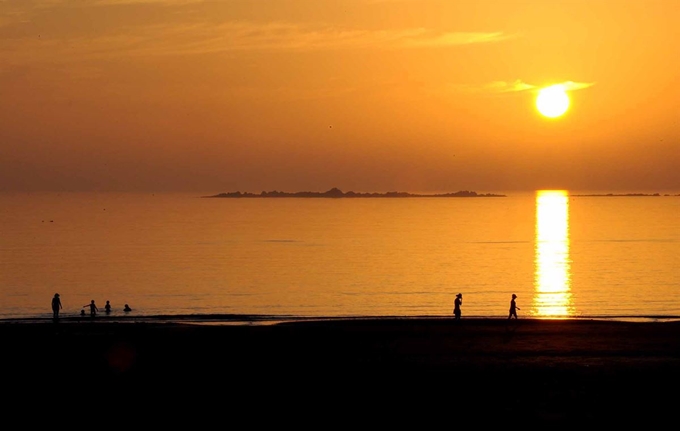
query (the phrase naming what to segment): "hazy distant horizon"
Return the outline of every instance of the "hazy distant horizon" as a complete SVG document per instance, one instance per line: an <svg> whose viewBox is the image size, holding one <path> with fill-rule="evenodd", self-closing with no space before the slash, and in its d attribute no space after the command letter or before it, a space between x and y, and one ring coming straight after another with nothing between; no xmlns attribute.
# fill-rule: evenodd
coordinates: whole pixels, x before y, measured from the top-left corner
<svg viewBox="0 0 680 431"><path fill-rule="evenodd" d="M308 188L297 190L290 190L279 188L274 188L258 190L229 190L217 189L203 190L199 189L153 190L4 190L0 189L0 194L109 194L181 194L199 197L213 196L224 193L233 193L237 192L257 195L276 191L288 193L310 192L315 193L323 193L333 188L337 188L345 193L350 192L366 194L384 194L393 192L426 195L434 195L452 193L464 191L474 192L480 195L487 194L494 194L510 196L515 195L532 194L542 190L562 190L567 192L571 195L582 195L595 194L599 195L612 194L618 195L635 194L653 195L654 194L675 196L680 194L680 188L673 190L666 190L654 189L650 190L636 189L613 190L609 189L587 189L545 188L509 190L494 189L486 190L477 190L470 188L464 188L444 190L414 190L392 189L388 190L358 189L344 189L340 187L331 187L327 189L317 188Z"/></svg>

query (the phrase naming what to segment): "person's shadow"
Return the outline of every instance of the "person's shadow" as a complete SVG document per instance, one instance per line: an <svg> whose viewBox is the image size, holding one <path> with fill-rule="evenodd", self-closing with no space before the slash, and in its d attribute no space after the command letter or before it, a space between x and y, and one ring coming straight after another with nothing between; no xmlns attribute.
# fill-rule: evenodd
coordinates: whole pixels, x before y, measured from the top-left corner
<svg viewBox="0 0 680 431"><path fill-rule="evenodd" d="M505 343L509 343L514 337L515 333L520 325L520 321L518 319L514 319L514 321L510 319L506 319L505 329L502 336L502 341Z"/></svg>

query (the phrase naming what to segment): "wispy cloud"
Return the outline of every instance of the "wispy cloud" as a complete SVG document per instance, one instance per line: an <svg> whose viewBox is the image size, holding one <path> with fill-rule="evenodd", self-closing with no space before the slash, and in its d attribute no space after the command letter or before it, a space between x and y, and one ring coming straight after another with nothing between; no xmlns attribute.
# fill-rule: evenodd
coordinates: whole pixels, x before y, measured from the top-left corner
<svg viewBox="0 0 680 431"><path fill-rule="evenodd" d="M502 93L523 91L530 90L536 88L534 85L528 84L520 80L516 80L512 82L502 81L495 81L485 85L482 88L483 91L488 92Z"/></svg>
<svg viewBox="0 0 680 431"><path fill-rule="evenodd" d="M565 81L567 82L558 83L556 83L564 86L564 87L567 91L571 91L583 89L588 88L596 84L594 83L582 83L570 81Z"/></svg>
<svg viewBox="0 0 680 431"><path fill-rule="evenodd" d="M401 35L399 43L400 47L421 47L444 46L462 45L503 41L515 37L501 32L458 32L436 33L422 29L414 30L412 35Z"/></svg>
<svg viewBox="0 0 680 431"><path fill-rule="evenodd" d="M217 50L264 49L297 50L367 48L409 48L436 47L495 42L509 38L501 32L487 33L463 32L438 32L421 28L392 31L381 31L346 29L331 27L313 29L282 23L259 24L251 23L227 23L212 30L205 29L215 37L202 39L210 42L205 44L206 48Z"/></svg>
<svg viewBox="0 0 680 431"><path fill-rule="evenodd" d="M512 36L499 32L443 32L420 28L397 30L371 30L340 28L331 26L323 27L314 27L282 22L258 23L257 22L234 22L212 23L205 22L141 25L134 27L111 30L107 33L82 35L74 34L48 39L43 38L39 47L35 39L26 41L29 47L22 46L21 41L14 39L11 45L4 45L5 49L10 48L12 52L5 51L0 43L0 54L12 54L16 60L25 55L27 61L35 57L36 49L47 57L56 60L77 57L110 57L144 55L182 55L247 51L297 51L359 49L414 49L430 47L450 47L461 45L491 43L505 40ZM108 2L133 1L129 0L100 0Z"/></svg>
<svg viewBox="0 0 680 431"><path fill-rule="evenodd" d="M193 4L200 3L204 3L206 0L91 0L91 5L121 5L144 4L157 4L171 6ZM70 1L72 0L65 0Z"/></svg>
<svg viewBox="0 0 680 431"><path fill-rule="evenodd" d="M57 6L89 6L87 7L102 5L115 5L138 4L151 4L174 5L178 5L198 3L202 3L206 0L82 0L79 2L72 0L20 0L26 3L31 7L36 8L51 8ZM2 4L4 0L0 0L0 5Z"/></svg>
<svg viewBox="0 0 680 431"><path fill-rule="evenodd" d="M453 86L455 91L471 93L484 93L488 94L511 93L529 91L534 91L552 85L562 85L566 91L573 91L588 88L596 84L594 83L589 83L569 81L552 83L548 85L537 85L526 83L519 79L514 81L496 81L481 85L457 85Z"/></svg>
<svg viewBox="0 0 680 431"><path fill-rule="evenodd" d="M249 52L291 52L374 49L383 50L437 48L501 42L515 36L500 32L462 32L433 30L428 28L372 29L280 21L261 22L238 20L226 7L218 7L219 3L196 0L25 0L8 2L0 0L0 64L15 65L48 62L56 64L91 59L113 59L117 58Z"/></svg>

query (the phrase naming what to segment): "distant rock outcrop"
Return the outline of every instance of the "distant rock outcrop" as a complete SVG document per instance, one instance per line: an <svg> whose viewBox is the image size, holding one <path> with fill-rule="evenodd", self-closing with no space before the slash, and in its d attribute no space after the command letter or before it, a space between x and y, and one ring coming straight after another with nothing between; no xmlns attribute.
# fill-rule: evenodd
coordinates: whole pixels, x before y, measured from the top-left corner
<svg viewBox="0 0 680 431"><path fill-rule="evenodd" d="M279 191L263 191L257 194L246 192L243 193L239 191L222 193L210 196L202 196L206 198L287 198L293 197L294 198L401 198L424 197L440 197L444 198L461 197L505 197L505 195L499 194L479 194L473 191L462 191L440 194L416 194L405 192L363 193L350 191L346 193L337 188L333 188L325 192L315 192L305 191L292 193Z"/></svg>

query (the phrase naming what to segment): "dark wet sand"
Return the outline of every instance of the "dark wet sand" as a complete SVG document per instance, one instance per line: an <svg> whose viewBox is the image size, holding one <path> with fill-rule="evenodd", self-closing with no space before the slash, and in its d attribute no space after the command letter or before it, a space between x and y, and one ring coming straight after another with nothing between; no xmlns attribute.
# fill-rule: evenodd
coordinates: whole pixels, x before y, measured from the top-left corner
<svg viewBox="0 0 680 431"><path fill-rule="evenodd" d="M126 397L172 398L188 404L202 397L219 397L231 410L244 411L254 404L268 411L319 411L345 418L361 415L388 416L394 421L400 415L421 416L452 422L454 414L474 415L477 421L503 422L509 418L528 423L586 423L591 420L624 421L640 416L658 420L675 417L680 397L680 322L635 323L589 320L530 320L480 319L456 321L436 318L395 319L384 318L294 322L271 325L232 325L192 324L151 320L133 323L122 321L63 321L59 323L1 323L0 329L3 351L0 367L21 382L7 390L56 388L71 391L76 387L88 394L88 381L107 389L107 393Z"/></svg>

